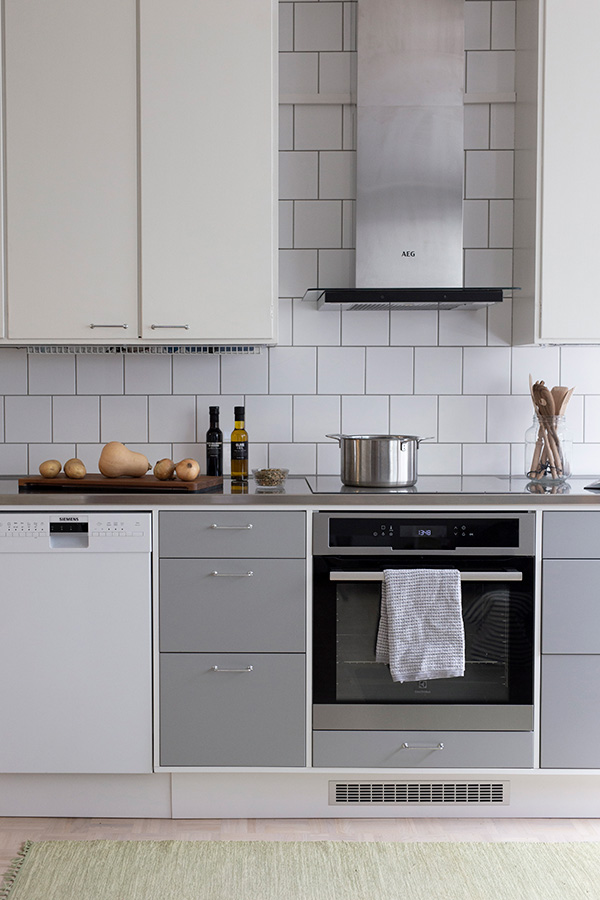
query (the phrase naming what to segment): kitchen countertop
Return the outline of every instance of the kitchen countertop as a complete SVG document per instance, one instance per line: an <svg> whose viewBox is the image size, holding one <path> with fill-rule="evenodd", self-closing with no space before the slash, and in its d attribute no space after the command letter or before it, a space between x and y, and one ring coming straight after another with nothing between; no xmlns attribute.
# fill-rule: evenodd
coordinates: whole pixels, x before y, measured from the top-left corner
<svg viewBox="0 0 600 900"><path fill-rule="evenodd" d="M83 493L76 490L19 491L16 477L0 479L0 506L13 508L68 507L91 506L109 508L119 507L132 508L195 508L202 507L263 505L267 507L288 506L311 507L349 506L410 507L459 505L464 506L499 506L522 507L566 506L578 504L594 506L600 504L600 492L585 490L586 486L596 481L596 477L574 478L563 484L537 492L541 486L533 484L526 479L497 476L421 476L414 487L393 489L372 489L344 486L337 476L289 476L283 491L262 491L250 478L246 492L236 493L229 478L224 479L223 490L208 493L180 492L113 492Z"/></svg>

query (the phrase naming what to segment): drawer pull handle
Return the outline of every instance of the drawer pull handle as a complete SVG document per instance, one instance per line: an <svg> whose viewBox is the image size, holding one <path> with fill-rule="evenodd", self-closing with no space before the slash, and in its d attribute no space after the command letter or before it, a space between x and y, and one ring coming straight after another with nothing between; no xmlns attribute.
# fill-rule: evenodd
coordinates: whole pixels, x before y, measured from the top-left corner
<svg viewBox="0 0 600 900"><path fill-rule="evenodd" d="M405 741L400 747L401 750L415 750L419 749L436 750L440 750L440 751L444 749L444 743L440 742L437 744L428 745L426 744L419 745L415 744L409 744Z"/></svg>
<svg viewBox="0 0 600 900"><path fill-rule="evenodd" d="M189 324L175 324L171 325L167 324L160 324L154 323L149 327L153 330L160 329L182 329L189 330L190 327Z"/></svg>
<svg viewBox="0 0 600 900"><path fill-rule="evenodd" d="M221 525L214 523L210 525L210 529L227 530L249 530L253 528L252 523L244 525Z"/></svg>
<svg viewBox="0 0 600 900"><path fill-rule="evenodd" d="M216 665L210 667L212 671L219 673L224 673L222 672L231 673L249 673L253 671L253 667L252 665L241 668L223 668Z"/></svg>
<svg viewBox="0 0 600 900"><path fill-rule="evenodd" d="M127 329L129 325L125 323L121 324L103 324L91 323L89 327L92 329L99 328L116 328Z"/></svg>
<svg viewBox="0 0 600 900"><path fill-rule="evenodd" d="M220 577L252 577L254 574L252 570L242 573L221 573L215 570L210 573L211 576Z"/></svg>

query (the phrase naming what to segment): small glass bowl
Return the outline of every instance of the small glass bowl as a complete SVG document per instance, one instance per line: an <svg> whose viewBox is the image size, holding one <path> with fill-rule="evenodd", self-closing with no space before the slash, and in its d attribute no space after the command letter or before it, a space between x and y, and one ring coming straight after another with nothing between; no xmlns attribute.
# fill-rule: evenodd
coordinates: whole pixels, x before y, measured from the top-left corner
<svg viewBox="0 0 600 900"><path fill-rule="evenodd" d="M258 489L262 491L270 490L271 491L281 491L284 487L289 470L284 468L263 468L261 469L253 469L252 474Z"/></svg>

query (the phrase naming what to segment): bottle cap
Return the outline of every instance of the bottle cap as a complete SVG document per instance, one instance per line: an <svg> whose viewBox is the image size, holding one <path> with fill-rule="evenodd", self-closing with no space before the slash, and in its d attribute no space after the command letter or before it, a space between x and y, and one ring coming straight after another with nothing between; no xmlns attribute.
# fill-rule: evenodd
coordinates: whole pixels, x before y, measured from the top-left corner
<svg viewBox="0 0 600 900"><path fill-rule="evenodd" d="M235 421L245 420L245 406L234 406L234 415Z"/></svg>
<svg viewBox="0 0 600 900"><path fill-rule="evenodd" d="M210 406L209 409L209 414L212 415L218 415L220 410L219 406Z"/></svg>

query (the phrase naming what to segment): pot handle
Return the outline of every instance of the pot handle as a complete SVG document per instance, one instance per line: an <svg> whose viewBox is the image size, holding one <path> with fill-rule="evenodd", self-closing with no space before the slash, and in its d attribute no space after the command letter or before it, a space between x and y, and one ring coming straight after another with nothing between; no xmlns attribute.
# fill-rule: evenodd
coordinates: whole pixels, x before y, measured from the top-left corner
<svg viewBox="0 0 600 900"><path fill-rule="evenodd" d="M339 445L341 446L341 440L344 435L340 434L326 434L325 436L334 440L337 440Z"/></svg>
<svg viewBox="0 0 600 900"><path fill-rule="evenodd" d="M417 448L419 446L421 442L428 441L428 440L432 440L435 438L432 436L429 437L419 438L416 439L417 444Z"/></svg>

